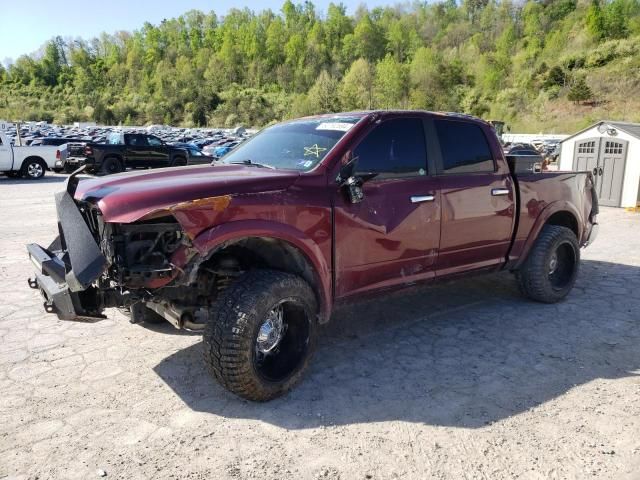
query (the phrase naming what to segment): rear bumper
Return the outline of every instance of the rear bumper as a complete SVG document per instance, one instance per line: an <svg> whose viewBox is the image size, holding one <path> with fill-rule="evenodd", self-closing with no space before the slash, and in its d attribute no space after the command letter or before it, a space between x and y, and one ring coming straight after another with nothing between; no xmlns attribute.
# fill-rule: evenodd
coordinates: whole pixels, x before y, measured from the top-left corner
<svg viewBox="0 0 640 480"><path fill-rule="evenodd" d="M591 245L596 239L598 235L599 231L599 223L594 223L596 224L592 224L591 228L587 236L586 240L584 244L585 247Z"/></svg>
<svg viewBox="0 0 640 480"><path fill-rule="evenodd" d="M64 165L81 166L85 164L86 160L86 158L80 157L70 157L65 160Z"/></svg>

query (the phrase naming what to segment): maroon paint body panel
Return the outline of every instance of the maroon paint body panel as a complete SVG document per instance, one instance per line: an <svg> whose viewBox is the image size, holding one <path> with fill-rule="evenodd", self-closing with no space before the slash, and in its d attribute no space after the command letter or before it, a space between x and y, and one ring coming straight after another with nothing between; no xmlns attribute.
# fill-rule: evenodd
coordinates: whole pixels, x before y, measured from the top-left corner
<svg viewBox="0 0 640 480"><path fill-rule="evenodd" d="M381 288L434 278L440 238L440 203L436 179L432 177L418 177L409 179L392 179L368 182L364 187L365 200L357 204L350 204L340 195L336 195L335 216L336 260L336 298L343 297L363 292L373 288ZM434 202L412 203L411 196L434 195Z"/></svg>
<svg viewBox="0 0 640 480"><path fill-rule="evenodd" d="M305 256L315 271L323 311L328 318L334 301L355 295L485 268L494 269L517 265L527 254L544 223L555 213L562 211L573 214L581 242L585 239L591 224L590 178L584 173L542 173L515 177L511 174L495 134L489 125L477 119L425 112L366 112L354 114L362 118L312 171L275 170L237 165L185 167L124 174L80 182L74 198L97 204L106 222L128 223L173 214L202 256L230 240L249 237L268 237L288 242ZM434 118L444 118L474 123L483 129L495 161L495 172L445 175L435 169L431 159L437 147L427 132L428 170L426 175L404 178L375 178L363 184L364 198L361 203L351 203L335 179L356 144L378 124L390 118L408 117L424 119L425 129ZM179 250L174 257L177 266L187 261ZM494 195L494 189L507 189L508 193Z"/></svg>
<svg viewBox="0 0 640 480"><path fill-rule="evenodd" d="M215 166L197 166L130 172L80 182L75 197L80 200L96 202L106 222L130 223L138 220L154 212L161 211L180 203L231 194L235 195L260 193L283 190L292 184L299 176L299 172L289 171L249 168L233 165L217 165ZM200 227L208 226L207 219L202 219Z"/></svg>
<svg viewBox="0 0 640 480"><path fill-rule="evenodd" d="M442 228L439 257L437 267L438 275L454 274L463 271L498 266L503 263L509 249L513 230L515 203L514 185L510 175L502 173L490 174L481 174L446 176L441 177L442 218ZM512 192L507 196L493 196L492 189L507 188Z"/></svg>
<svg viewBox="0 0 640 480"><path fill-rule="evenodd" d="M581 172L547 172L543 174L527 174L518 176L518 181L521 198L519 216L519 224L509 256L509 260L517 266L523 261L545 223L551 216L560 212L570 212L575 219L578 239L581 245L585 242L591 227L590 216L592 205L590 190L593 184L589 173Z"/></svg>
<svg viewBox="0 0 640 480"><path fill-rule="evenodd" d="M503 154L502 148L492 128L487 123L481 123L495 162L495 172L440 175L442 204L442 230L437 275L444 276L482 268L496 268L503 264L511 243L512 235L515 227L516 187ZM508 189L508 195L493 195L495 189Z"/></svg>

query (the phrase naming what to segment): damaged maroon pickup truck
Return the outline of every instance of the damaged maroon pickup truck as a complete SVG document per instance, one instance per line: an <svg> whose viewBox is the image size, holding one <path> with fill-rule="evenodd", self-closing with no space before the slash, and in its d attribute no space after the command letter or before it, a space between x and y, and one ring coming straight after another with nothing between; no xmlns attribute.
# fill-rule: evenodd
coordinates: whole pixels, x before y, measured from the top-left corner
<svg viewBox="0 0 640 480"><path fill-rule="evenodd" d="M466 115L408 111L384 111L335 114L299 119L267 128L214 165L126 173L99 179L78 180L77 173L70 177L65 190L56 195L59 235L50 246L28 245L29 255L38 272L28 283L43 294L47 311L67 320L104 318L105 307L128 308L132 322L168 321L176 327L203 331L205 363L215 378L231 392L251 400L266 401L284 393L300 379L314 348L319 324L327 322L336 304L393 289L470 273L508 270L514 273L523 293L537 302L557 302L567 295L576 281L581 248L592 242L597 232L597 201L590 172L517 173L512 161L506 158L490 124Z"/></svg>

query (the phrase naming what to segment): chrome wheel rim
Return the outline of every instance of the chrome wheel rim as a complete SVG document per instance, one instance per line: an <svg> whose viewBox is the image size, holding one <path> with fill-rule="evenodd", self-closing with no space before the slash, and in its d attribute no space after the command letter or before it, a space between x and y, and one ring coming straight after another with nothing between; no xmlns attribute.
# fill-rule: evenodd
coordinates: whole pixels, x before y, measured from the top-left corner
<svg viewBox="0 0 640 480"><path fill-rule="evenodd" d="M265 381L278 383L286 380L299 371L307 356L311 332L311 319L300 302L294 299L284 299L270 309L257 329L254 345L253 358L253 365L257 374Z"/></svg>
<svg viewBox="0 0 640 480"><path fill-rule="evenodd" d="M27 168L27 175L33 178L38 178L42 176L44 172L43 167L38 163L30 163Z"/></svg>
<svg viewBox="0 0 640 480"><path fill-rule="evenodd" d="M558 246L549 259L548 266L548 277L553 289L560 291L567 287L572 281L575 274L577 263L577 256L573 246L568 242L563 242Z"/></svg>
<svg viewBox="0 0 640 480"><path fill-rule="evenodd" d="M259 329L256 341L256 348L259 353L267 354L273 351L278 345L282 339L286 328L284 321L284 312L282 302L269 312L266 319Z"/></svg>

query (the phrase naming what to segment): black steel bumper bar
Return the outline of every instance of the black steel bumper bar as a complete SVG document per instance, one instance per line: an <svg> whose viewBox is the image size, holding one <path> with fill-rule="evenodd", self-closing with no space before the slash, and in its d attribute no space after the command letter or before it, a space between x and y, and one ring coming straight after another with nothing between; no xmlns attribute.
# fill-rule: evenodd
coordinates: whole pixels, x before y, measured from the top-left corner
<svg viewBox="0 0 640 480"><path fill-rule="evenodd" d="M44 305L47 312L56 313L59 318L67 320L105 318L102 312L110 301L111 292L102 292L93 285L105 268L106 260L73 198L78 182L77 175L84 170L79 169L67 179L66 191L55 194L60 235L47 250L36 243L27 245L28 254L37 271L34 279L29 279L28 283L33 288L39 289L45 301Z"/></svg>
<svg viewBox="0 0 640 480"><path fill-rule="evenodd" d="M62 320L97 320L106 318L102 313L102 303L98 291L93 288L88 289L82 292L72 292L64 280L65 266L58 256L36 244L29 244L27 248L32 262L36 268L35 278L29 278L28 283L31 288L38 289L43 297L45 312L54 313Z"/></svg>

